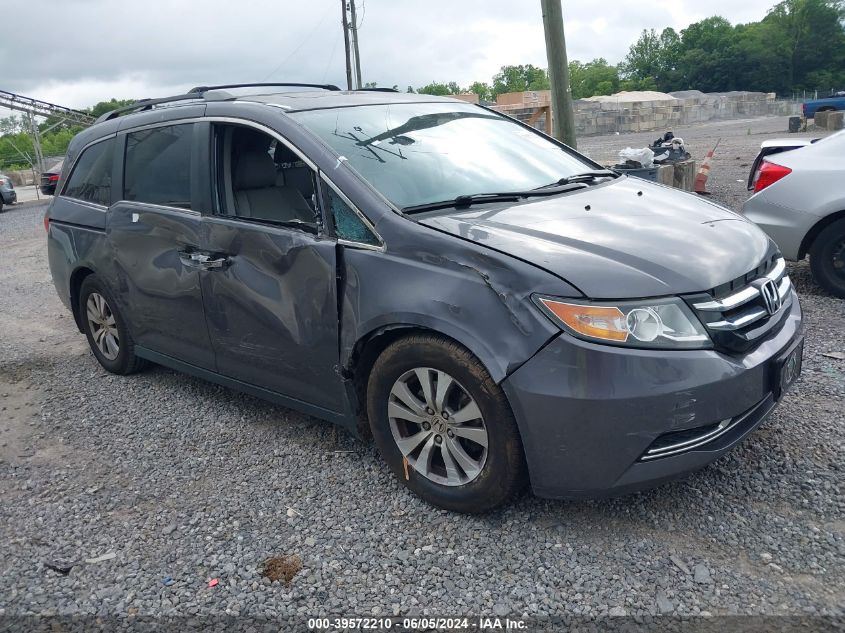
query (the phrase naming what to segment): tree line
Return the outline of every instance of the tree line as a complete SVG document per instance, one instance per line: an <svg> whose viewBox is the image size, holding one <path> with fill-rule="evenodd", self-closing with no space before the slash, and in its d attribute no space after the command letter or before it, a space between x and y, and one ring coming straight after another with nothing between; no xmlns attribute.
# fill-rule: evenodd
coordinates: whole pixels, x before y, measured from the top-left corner
<svg viewBox="0 0 845 633"><path fill-rule="evenodd" d="M817 91L822 95L845 88L845 2L841 0L784 0L771 8L761 21L732 25L725 18L714 16L692 24L678 33L672 28L644 30L620 63L614 66L601 57L585 63L576 60L569 63L571 91L574 99L612 94L621 90L656 90L667 92L695 89L705 92L723 92L737 90L771 92L791 96L794 92ZM417 89L420 93L440 95L474 93L483 101L492 101L501 93L549 89L549 80L545 69L529 65L503 67L490 83L477 81L464 88L453 82L434 82Z"/></svg>

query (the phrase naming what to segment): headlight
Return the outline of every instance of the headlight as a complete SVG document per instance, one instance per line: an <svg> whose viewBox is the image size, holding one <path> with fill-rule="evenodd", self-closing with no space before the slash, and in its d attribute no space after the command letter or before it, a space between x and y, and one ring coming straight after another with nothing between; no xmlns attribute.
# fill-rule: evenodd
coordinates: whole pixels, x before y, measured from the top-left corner
<svg viewBox="0 0 845 633"><path fill-rule="evenodd" d="M711 347L712 343L703 326L682 300L675 298L647 300L632 302L593 303L537 297L537 302L550 318L571 334L583 339L630 347L649 348L701 349Z"/></svg>

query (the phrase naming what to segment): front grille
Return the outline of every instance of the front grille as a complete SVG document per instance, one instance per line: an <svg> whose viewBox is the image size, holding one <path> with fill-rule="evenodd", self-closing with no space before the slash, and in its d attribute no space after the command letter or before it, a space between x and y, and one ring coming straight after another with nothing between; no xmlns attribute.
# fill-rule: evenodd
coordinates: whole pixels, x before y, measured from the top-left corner
<svg viewBox="0 0 845 633"><path fill-rule="evenodd" d="M708 330L716 347L731 352L743 352L748 350L765 336L782 326L793 302L792 284L786 272L785 260L778 256L738 279L714 289L709 293L686 298Z"/></svg>

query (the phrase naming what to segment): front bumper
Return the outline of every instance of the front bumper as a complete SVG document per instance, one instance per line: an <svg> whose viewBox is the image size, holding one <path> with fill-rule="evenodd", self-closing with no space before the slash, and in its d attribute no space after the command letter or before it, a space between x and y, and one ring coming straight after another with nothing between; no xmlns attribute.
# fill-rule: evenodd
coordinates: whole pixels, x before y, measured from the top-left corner
<svg viewBox="0 0 845 633"><path fill-rule="evenodd" d="M699 469L731 450L767 417L775 405L777 387L773 382L773 360L801 337L801 310L796 296L781 329L744 356L731 356L712 350L678 351L637 350L590 343L561 334L501 383L519 425L535 495L557 498L597 497L619 494L649 487ZM733 421L725 432L694 448L648 461L640 460L659 437L701 427L708 428L729 418Z"/></svg>

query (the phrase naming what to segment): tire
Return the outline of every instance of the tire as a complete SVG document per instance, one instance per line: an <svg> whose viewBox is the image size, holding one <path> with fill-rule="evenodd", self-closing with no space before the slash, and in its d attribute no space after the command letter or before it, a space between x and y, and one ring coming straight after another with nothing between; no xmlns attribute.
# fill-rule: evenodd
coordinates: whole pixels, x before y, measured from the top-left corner
<svg viewBox="0 0 845 633"><path fill-rule="evenodd" d="M478 359L460 345L436 335L413 335L393 343L378 357L369 376L367 388L367 409L372 433L382 457L396 477L421 498L438 507L464 513L483 513L509 501L522 491L527 481L525 462L521 440L514 417L505 395ZM430 399L426 399L420 375L428 380ZM430 414L423 410L428 402L437 409ZM437 384L445 386L445 395L441 397ZM408 407L409 392L414 401Z"/></svg>
<svg viewBox="0 0 845 633"><path fill-rule="evenodd" d="M840 219L825 227L816 237L809 252L810 258L810 267L813 275L818 284L836 296L845 299L845 219Z"/></svg>
<svg viewBox="0 0 845 633"><path fill-rule="evenodd" d="M149 362L134 355L134 345L125 320L117 307L117 303L107 287L96 275L92 274L84 279L80 288L78 308L84 331L92 351L99 363L109 372L121 375L127 375L147 367ZM99 323L92 322L92 317L98 319Z"/></svg>

